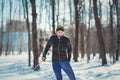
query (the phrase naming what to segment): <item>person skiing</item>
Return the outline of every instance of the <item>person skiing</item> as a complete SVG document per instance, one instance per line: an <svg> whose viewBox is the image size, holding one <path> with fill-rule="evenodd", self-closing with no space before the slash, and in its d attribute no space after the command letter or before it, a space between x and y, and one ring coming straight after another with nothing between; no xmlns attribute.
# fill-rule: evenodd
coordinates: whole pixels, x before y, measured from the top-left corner
<svg viewBox="0 0 120 80"><path fill-rule="evenodd" d="M69 62L70 62L72 49L71 46L71 44L69 38L65 37L64 34L64 27L60 25L58 25L56 30L56 34L52 35L48 41L46 45L45 50L43 52L42 57L42 61L45 61L46 60L46 56L48 51L51 46L52 46L52 54L53 52L52 57L52 64L53 70L55 74L57 80L63 80L62 77L61 69L63 69L68 76L70 80L76 80L75 75Z"/></svg>

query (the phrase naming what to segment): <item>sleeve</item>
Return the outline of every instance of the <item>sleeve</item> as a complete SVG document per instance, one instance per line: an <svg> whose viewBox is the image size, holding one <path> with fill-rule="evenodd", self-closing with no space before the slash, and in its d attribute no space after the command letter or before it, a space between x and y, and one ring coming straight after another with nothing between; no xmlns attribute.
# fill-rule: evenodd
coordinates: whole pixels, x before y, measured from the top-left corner
<svg viewBox="0 0 120 80"><path fill-rule="evenodd" d="M68 40L67 47L68 59L70 62L71 56L72 48L69 38Z"/></svg>
<svg viewBox="0 0 120 80"><path fill-rule="evenodd" d="M51 46L53 42L53 37L51 36L47 43L45 47L45 49L43 53L43 54L47 54L47 53Z"/></svg>
<svg viewBox="0 0 120 80"><path fill-rule="evenodd" d="M67 53L71 53L72 51L72 49L71 44L69 39L68 38L67 47Z"/></svg>

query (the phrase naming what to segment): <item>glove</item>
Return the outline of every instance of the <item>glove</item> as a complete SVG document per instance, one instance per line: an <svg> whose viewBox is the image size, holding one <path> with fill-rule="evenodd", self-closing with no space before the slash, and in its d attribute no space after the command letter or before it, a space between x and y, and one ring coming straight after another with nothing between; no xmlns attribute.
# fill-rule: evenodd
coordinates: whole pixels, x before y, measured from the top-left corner
<svg viewBox="0 0 120 80"><path fill-rule="evenodd" d="M71 55L71 54L68 54L68 60L70 63Z"/></svg>
<svg viewBox="0 0 120 80"><path fill-rule="evenodd" d="M70 58L68 58L69 63L70 62Z"/></svg>
<svg viewBox="0 0 120 80"><path fill-rule="evenodd" d="M46 58L44 57L42 57L42 61L44 61L45 63Z"/></svg>
<svg viewBox="0 0 120 80"><path fill-rule="evenodd" d="M47 60L46 59L46 53L43 53L42 60L43 61Z"/></svg>

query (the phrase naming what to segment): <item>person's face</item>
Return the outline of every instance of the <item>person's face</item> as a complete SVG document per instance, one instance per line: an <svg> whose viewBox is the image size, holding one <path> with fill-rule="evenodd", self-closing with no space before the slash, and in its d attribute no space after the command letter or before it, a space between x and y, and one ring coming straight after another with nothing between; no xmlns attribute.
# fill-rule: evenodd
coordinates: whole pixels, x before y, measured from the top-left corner
<svg viewBox="0 0 120 80"><path fill-rule="evenodd" d="M64 31L60 30L59 29L56 33L59 37L64 35Z"/></svg>

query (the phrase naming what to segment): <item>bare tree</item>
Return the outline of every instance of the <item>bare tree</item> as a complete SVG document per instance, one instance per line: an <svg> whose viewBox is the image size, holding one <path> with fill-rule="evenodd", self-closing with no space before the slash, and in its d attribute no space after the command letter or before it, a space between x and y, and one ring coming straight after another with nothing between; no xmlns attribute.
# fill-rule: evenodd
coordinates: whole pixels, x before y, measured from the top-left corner
<svg viewBox="0 0 120 80"><path fill-rule="evenodd" d="M5 33L8 35L7 38L6 49L5 54L11 54L7 52L9 51L10 52L9 50L10 46L10 36L9 32ZM11 16L12 12L12 2L13 1L9 0L9 5L10 9L9 13L10 12L9 16L11 17L9 17L10 21L10 26L11 24L11 18L12 14ZM8 25L7 26L8 28Z"/></svg>
<svg viewBox="0 0 120 80"><path fill-rule="evenodd" d="M80 29L79 27L80 31L80 48L81 54L81 58L84 58L85 53L84 44L84 37L85 31L84 33L85 27L86 27L84 23L85 19L84 15L86 14L85 11L85 2L84 1L86 0L81 0L79 3L79 12L81 16L80 18L82 18L78 21L82 23L79 24Z"/></svg>
<svg viewBox="0 0 120 80"><path fill-rule="evenodd" d="M39 56L38 58L38 52L37 39L37 30L36 26L37 28L36 19L37 18L36 7L35 0L30 0L32 7L32 42L33 54L34 58L33 65L34 70L36 71L40 69L38 60Z"/></svg>
<svg viewBox="0 0 120 80"><path fill-rule="evenodd" d="M0 33L1 31L0 40L0 56L2 54L3 46L3 34L4 36L3 31L3 24L4 18L3 17L4 11L3 13L4 9L4 0L2 0L1 11L1 28Z"/></svg>
<svg viewBox="0 0 120 80"><path fill-rule="evenodd" d="M85 29L85 26L86 28L85 24L81 23L80 27L79 25L80 29L79 27L80 33L80 48L81 54L81 58L84 58L85 54L84 41L84 37L85 31L84 33Z"/></svg>
<svg viewBox="0 0 120 80"><path fill-rule="evenodd" d="M117 43L116 56L116 60L118 61L119 60L120 50L120 1L118 0L113 0L114 3L116 7L117 17Z"/></svg>
<svg viewBox="0 0 120 80"><path fill-rule="evenodd" d="M91 14L92 10L91 12L91 0L89 0L89 17L88 28L87 33L86 44L86 48L87 58L87 62L89 62L90 58L90 26Z"/></svg>
<svg viewBox="0 0 120 80"><path fill-rule="evenodd" d="M16 39L15 33L16 34L14 30L14 33L12 35L13 37L11 41L12 45L11 43L12 47L11 45L11 51L12 55L14 55L15 43L14 43ZM14 27L13 29L15 30Z"/></svg>
<svg viewBox="0 0 120 80"><path fill-rule="evenodd" d="M95 21L97 32L98 39L100 52L102 60L102 65L108 64L107 63L107 62L105 54L106 54L105 51L105 47L102 35L101 26L100 19L98 17L98 13L97 0L93 0L94 16L95 20Z"/></svg>
<svg viewBox="0 0 120 80"><path fill-rule="evenodd" d="M29 25L29 16L28 16L28 3L27 0L25 0L25 8L26 8L26 26L27 26L27 30L28 30L28 58L30 59L28 60L28 66L31 66L31 52L30 51L31 50L30 25ZM24 2L24 1L23 2ZM24 4L24 3L23 3Z"/></svg>
<svg viewBox="0 0 120 80"><path fill-rule="evenodd" d="M100 23L101 25L102 13L102 9L101 11L102 4L101 0L97 0L99 1L98 8L98 14ZM102 27L102 24L101 26L101 35L104 31ZM104 37L103 36L105 35L102 35L103 41L104 43ZM103 54L100 54L99 58L101 58L101 55Z"/></svg>
<svg viewBox="0 0 120 80"><path fill-rule="evenodd" d="M12 12L12 2L13 1L9 0L10 8L10 22L11 24L11 20Z"/></svg>
<svg viewBox="0 0 120 80"><path fill-rule="evenodd" d="M51 0L52 10L52 24L53 30L53 34L55 34L55 0Z"/></svg>
<svg viewBox="0 0 120 80"><path fill-rule="evenodd" d="M59 0L58 0L58 4L57 2L58 8L57 19L57 25L59 25L59 13L60 9L59 11L60 6L59 8L60 2Z"/></svg>
<svg viewBox="0 0 120 80"><path fill-rule="evenodd" d="M70 13L69 11L70 15L70 24L72 24L72 4L71 0L69 0L69 9Z"/></svg>
<svg viewBox="0 0 120 80"><path fill-rule="evenodd" d="M79 33L78 35L79 31L79 15L78 4L79 0L74 0L75 14L75 41L74 50L73 54L74 52L73 57L74 61L77 62L78 60L78 46L80 45L78 45Z"/></svg>
<svg viewBox="0 0 120 80"><path fill-rule="evenodd" d="M9 43L9 38L10 40L9 33L9 32L5 34L9 35L5 38L7 38L6 45L5 44L6 48L5 55L8 55Z"/></svg>
<svg viewBox="0 0 120 80"><path fill-rule="evenodd" d="M65 24L65 0L64 1L64 10L63 21L63 27Z"/></svg>
<svg viewBox="0 0 120 80"><path fill-rule="evenodd" d="M19 55L22 54L23 41L23 33L21 31L19 34L20 37L19 42L18 46L19 44Z"/></svg>
<svg viewBox="0 0 120 80"><path fill-rule="evenodd" d="M114 55L115 51L114 52L115 49L115 42L114 44L115 40L113 39L115 39L114 35L113 24L113 5L110 1L110 0L109 1L110 9L110 44L111 42L110 47L110 54L113 58L113 63L115 63L115 53Z"/></svg>

